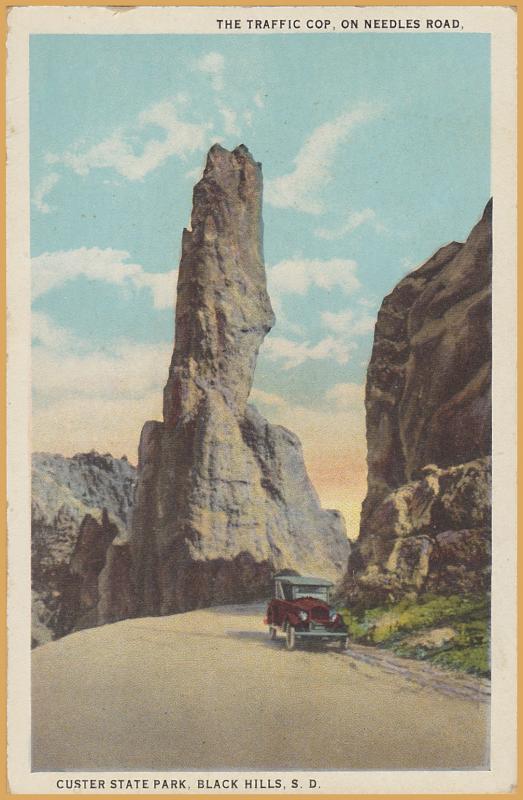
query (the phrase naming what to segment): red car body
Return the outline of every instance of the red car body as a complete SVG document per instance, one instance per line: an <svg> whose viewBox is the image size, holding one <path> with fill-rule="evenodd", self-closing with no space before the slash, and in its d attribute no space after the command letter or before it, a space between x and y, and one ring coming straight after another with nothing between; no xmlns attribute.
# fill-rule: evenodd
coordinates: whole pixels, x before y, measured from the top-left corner
<svg viewBox="0 0 523 800"><path fill-rule="evenodd" d="M347 628L342 618L331 605L329 601L329 591L333 584L325 579L290 575L275 576L275 595L268 604L265 623L269 625L270 638L275 639L279 629L285 634L287 648L293 650L297 641L336 642L344 649L347 644Z"/></svg>

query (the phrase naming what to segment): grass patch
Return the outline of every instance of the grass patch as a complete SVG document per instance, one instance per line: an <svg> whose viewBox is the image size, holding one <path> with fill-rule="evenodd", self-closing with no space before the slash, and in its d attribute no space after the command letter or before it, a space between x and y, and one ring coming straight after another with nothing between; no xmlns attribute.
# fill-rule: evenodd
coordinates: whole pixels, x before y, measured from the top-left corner
<svg viewBox="0 0 523 800"><path fill-rule="evenodd" d="M348 627L350 638L354 641L388 648L399 655L429 661L443 667L483 676L490 676L490 598L483 596L456 596L444 597L428 595L417 599L404 599L397 603L355 613L345 608L340 611ZM452 628L452 638L436 646L410 641L418 634L437 628Z"/></svg>

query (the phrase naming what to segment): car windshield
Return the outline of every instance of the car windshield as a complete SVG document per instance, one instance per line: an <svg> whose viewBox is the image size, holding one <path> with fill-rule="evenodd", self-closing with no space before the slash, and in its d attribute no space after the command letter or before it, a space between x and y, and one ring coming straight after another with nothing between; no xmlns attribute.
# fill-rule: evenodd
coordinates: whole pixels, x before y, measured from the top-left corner
<svg viewBox="0 0 523 800"><path fill-rule="evenodd" d="M318 599L328 602L329 600L329 588L326 586L311 585L307 586L293 586L293 599L297 599L307 597Z"/></svg>

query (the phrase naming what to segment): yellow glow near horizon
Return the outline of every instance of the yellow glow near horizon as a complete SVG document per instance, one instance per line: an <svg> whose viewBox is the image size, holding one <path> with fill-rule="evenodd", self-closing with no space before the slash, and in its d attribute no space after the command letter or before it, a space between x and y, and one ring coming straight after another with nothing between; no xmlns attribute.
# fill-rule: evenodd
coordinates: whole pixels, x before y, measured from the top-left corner
<svg viewBox="0 0 523 800"><path fill-rule="evenodd" d="M366 492L366 470L363 413L352 410L328 412L324 409L310 410L289 406L271 409L267 416L271 422L284 425L298 435L302 444L306 468L323 507L340 511L345 520L348 537L352 540L358 537L361 505ZM115 458L126 455L131 463L137 464L137 448L141 429L146 419L161 419L161 393L154 390L145 398L121 397L90 402L85 399L65 396L46 409L37 411L33 419L33 450L69 455L94 449L102 453L110 452Z"/></svg>
<svg viewBox="0 0 523 800"><path fill-rule="evenodd" d="M348 539L352 541L358 538L362 503L366 493L366 483L355 485L349 481L345 484L338 482L332 485L315 481L315 472L312 468L308 470L312 482L319 496L322 508L338 510L344 517Z"/></svg>

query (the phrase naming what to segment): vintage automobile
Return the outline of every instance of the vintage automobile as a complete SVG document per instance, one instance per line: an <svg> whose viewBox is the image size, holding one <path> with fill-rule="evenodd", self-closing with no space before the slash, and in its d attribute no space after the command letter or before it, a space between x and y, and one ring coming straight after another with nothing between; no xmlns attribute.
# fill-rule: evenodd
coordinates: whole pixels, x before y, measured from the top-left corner
<svg viewBox="0 0 523 800"><path fill-rule="evenodd" d="M331 581L321 578L284 574L274 576L274 596L268 604L265 622L269 627L269 637L275 640L279 628L285 634L287 650L294 650L297 642L310 642L337 643L340 649L346 649L348 641L348 631L343 619L330 604L330 590L333 585Z"/></svg>

